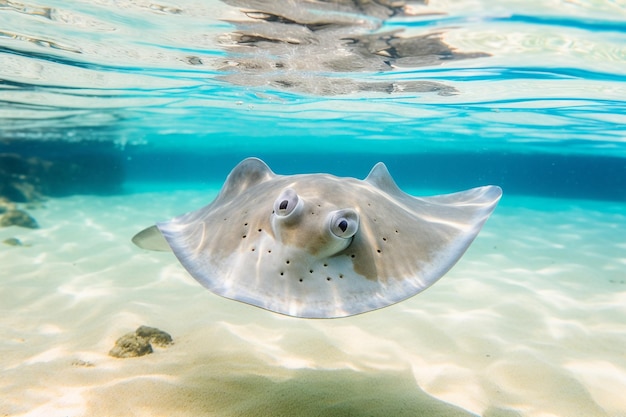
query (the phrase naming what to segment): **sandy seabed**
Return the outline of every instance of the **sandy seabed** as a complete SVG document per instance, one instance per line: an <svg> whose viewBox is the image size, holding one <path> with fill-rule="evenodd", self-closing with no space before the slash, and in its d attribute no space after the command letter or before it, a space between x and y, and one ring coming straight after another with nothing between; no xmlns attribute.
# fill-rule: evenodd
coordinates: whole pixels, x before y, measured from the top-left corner
<svg viewBox="0 0 626 417"><path fill-rule="evenodd" d="M329 320L308 320L285 317L213 295L195 282L169 253L144 252L130 244L131 235L151 223L207 204L216 190L134 194L106 197L81 196L48 200L43 208L30 211L42 226L39 230L0 228L0 241L13 236L25 243L20 248L0 244L0 416L458 416L513 417L517 416L610 417L626 416L626 205L617 203L505 197L469 251L447 276L422 294L392 307L349 318ZM139 358L117 359L107 355L117 338L141 325L155 326L172 334L175 344Z"/></svg>

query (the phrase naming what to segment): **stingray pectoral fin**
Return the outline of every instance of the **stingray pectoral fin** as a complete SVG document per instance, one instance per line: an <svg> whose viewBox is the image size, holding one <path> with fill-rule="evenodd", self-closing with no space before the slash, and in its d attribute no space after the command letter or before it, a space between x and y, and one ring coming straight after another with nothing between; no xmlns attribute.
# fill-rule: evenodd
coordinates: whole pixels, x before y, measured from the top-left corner
<svg viewBox="0 0 626 417"><path fill-rule="evenodd" d="M132 242L137 246L143 249L155 251L171 251L171 248L155 224L152 226L147 228L138 233L132 238Z"/></svg>

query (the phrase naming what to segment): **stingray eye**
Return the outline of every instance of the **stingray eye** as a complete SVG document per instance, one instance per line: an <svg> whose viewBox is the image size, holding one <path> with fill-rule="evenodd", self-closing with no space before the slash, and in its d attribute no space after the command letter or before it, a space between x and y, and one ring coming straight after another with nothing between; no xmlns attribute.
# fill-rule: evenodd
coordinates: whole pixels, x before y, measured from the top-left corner
<svg viewBox="0 0 626 417"><path fill-rule="evenodd" d="M358 230L359 224L359 217L355 210L347 209L342 209L334 212L330 214L330 228L332 233L338 237L346 239L350 238L355 235Z"/></svg>
<svg viewBox="0 0 626 417"><path fill-rule="evenodd" d="M274 213L278 216L289 216L295 209L297 207L300 200L296 192L292 188L287 188L279 196L274 203Z"/></svg>

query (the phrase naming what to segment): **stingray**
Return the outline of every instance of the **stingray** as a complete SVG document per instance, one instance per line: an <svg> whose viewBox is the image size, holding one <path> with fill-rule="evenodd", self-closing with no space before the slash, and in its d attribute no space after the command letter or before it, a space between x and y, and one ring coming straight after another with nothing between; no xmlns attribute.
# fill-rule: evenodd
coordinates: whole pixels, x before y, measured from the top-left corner
<svg viewBox="0 0 626 417"><path fill-rule="evenodd" d="M460 258L477 235L503 194L498 186L485 186L451 194L426 197L415 197L405 193L397 186L383 163L376 164L364 180L323 174L277 175L260 159L250 158L242 161L232 170L215 200L201 209L184 214L141 231L131 239L138 247L151 250L171 250L188 272L205 287L218 295L286 315L307 318L333 318L355 315L388 306L418 294L442 277Z"/></svg>

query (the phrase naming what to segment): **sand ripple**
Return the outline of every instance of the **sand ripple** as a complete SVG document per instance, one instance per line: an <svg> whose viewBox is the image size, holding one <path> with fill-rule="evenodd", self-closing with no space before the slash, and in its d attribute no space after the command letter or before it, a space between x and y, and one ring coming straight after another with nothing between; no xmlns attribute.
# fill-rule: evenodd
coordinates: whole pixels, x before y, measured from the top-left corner
<svg viewBox="0 0 626 417"><path fill-rule="evenodd" d="M626 414L626 369L624 325L626 318L626 284L625 280L626 210L618 204L507 197L461 262L433 288L404 303L372 313L340 320L300 320L277 315L212 295L191 279L170 254L145 253L129 244L133 233L153 221L199 206L211 198L203 192L186 192L103 197L74 197L46 202L47 208L32 211L42 229L0 229L0 240L14 236L32 246L0 248L3 287L0 293L0 390L4 399L0 404L0 415L21 416L53 415L76 416L146 415L293 416L335 415L340 416L617 416ZM175 345L144 357L122 360L106 356L117 337L143 324L159 327L174 335Z"/></svg>

